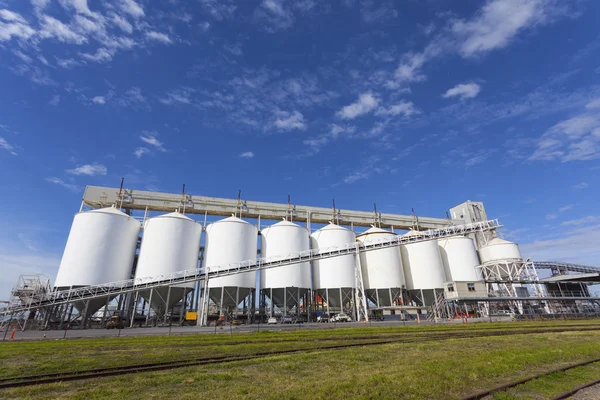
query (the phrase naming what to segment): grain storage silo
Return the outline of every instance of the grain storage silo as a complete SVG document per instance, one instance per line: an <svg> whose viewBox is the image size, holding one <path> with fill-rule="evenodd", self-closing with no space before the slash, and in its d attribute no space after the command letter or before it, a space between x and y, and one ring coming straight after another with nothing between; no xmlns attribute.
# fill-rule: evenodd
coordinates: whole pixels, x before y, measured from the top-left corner
<svg viewBox="0 0 600 400"><path fill-rule="evenodd" d="M479 249L479 256L482 264L498 261L515 260L521 260L522 258L520 251L517 244L499 238L495 238L491 240L484 246Z"/></svg>
<svg viewBox="0 0 600 400"><path fill-rule="evenodd" d="M445 271L447 281L463 282L468 281L468 282L481 281L481 273L476 267L480 265L479 258L473 240L467 237L461 236L455 236L438 240L438 244Z"/></svg>
<svg viewBox="0 0 600 400"><path fill-rule="evenodd" d="M400 246L407 286L408 290L436 289L443 288L446 281L444 269L437 242L436 240L427 240ZM420 237L424 235L416 231L410 231L401 237Z"/></svg>
<svg viewBox="0 0 600 400"><path fill-rule="evenodd" d="M113 282L124 281L130 279L141 224L130 216L114 208L106 208L91 211L81 212L75 215L54 285L56 290L63 290L86 286L100 285ZM106 299L90 300L87 309L87 315L91 315L99 309L106 303ZM85 304L81 303L75 303L76 308L83 311Z"/></svg>
<svg viewBox="0 0 600 400"><path fill-rule="evenodd" d="M163 280L176 272L187 270L192 271L198 268L199 251L202 226L197 222L177 212L148 219L145 223L140 252L135 275L136 284L146 283ZM187 294L193 290L194 282L184 284L174 285L170 287L162 287L142 292L141 295L147 300L157 315L162 315L183 299Z"/></svg>
<svg viewBox="0 0 600 400"><path fill-rule="evenodd" d="M273 306L278 308L285 315L295 307L297 314L299 309L307 304L307 296L311 286L311 271L309 262L304 262L260 270L261 292L262 296L268 297L271 301L271 316L273 312ZM288 221L281 221L261 231L261 256L267 262L289 258L301 252L310 252L309 233L307 229Z"/></svg>
<svg viewBox="0 0 600 400"><path fill-rule="evenodd" d="M212 271L224 269L233 264L256 259L257 255L257 243L258 231L257 227L237 217L230 217L210 224L206 229L205 246L202 265L203 268L209 267ZM240 303L244 303L243 312L247 312L248 307L254 308L254 296L256 285L256 272L249 272L209 279L208 283L210 299L216 304L220 314L224 315L224 310L231 312L232 307L236 309Z"/></svg>
<svg viewBox="0 0 600 400"><path fill-rule="evenodd" d="M368 299L378 307L382 307L399 306L403 304L402 297L402 292L405 287L405 279L403 269L402 261L398 246L393 246L380 249L360 252L360 257L364 288ZM362 246L366 246L380 242L385 242L397 239L396 233L373 227L368 230L358 235L356 239Z"/></svg>
<svg viewBox="0 0 600 400"><path fill-rule="evenodd" d="M345 255L313 261L312 266L312 275L313 289L322 300L321 305L325 302L328 312L347 312L352 315L352 307L354 303L353 295L355 286L355 255ZM330 224L311 234L311 248L319 254L331 248L339 248L355 242L356 237L353 231L334 224Z"/></svg>

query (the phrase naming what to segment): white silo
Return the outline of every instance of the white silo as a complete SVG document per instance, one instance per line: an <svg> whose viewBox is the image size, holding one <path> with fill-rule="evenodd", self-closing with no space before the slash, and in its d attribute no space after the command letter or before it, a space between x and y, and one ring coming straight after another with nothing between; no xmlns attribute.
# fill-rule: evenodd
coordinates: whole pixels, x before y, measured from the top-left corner
<svg viewBox="0 0 600 400"><path fill-rule="evenodd" d="M436 239L407 244L400 247L406 280L408 290L434 289L441 289L446 281L444 268ZM422 234L416 231L410 231L401 237L422 236Z"/></svg>
<svg viewBox="0 0 600 400"><path fill-rule="evenodd" d="M221 270L233 264L256 259L257 255L257 243L258 231L257 227L237 217L230 217L210 224L206 229L205 244L202 266L204 268L209 267L213 270ZM208 283L209 289L209 295L222 313L224 308L237 307L243 300L246 306L253 307L256 284L256 272L247 272L233 275L209 279Z"/></svg>
<svg viewBox="0 0 600 400"><path fill-rule="evenodd" d="M360 252L360 257L364 288L370 301L374 303L379 307L388 306L401 305L402 301L402 289L406 286L401 257L398 246L394 246L385 248ZM373 227L368 230L358 235L356 239L360 242L362 246L366 246L381 242L386 242L398 238L395 233L378 228Z"/></svg>
<svg viewBox="0 0 600 400"><path fill-rule="evenodd" d="M499 238L495 238L479 249L479 256L482 264L498 261L521 260L522 258L520 251L517 244Z"/></svg>
<svg viewBox="0 0 600 400"><path fill-rule="evenodd" d="M141 224L130 216L114 208L106 208L91 211L81 212L75 215L54 285L55 289L60 290L123 281L130 279ZM105 304L106 299L91 300L87 309L87 315L91 315ZM86 304L76 303L75 307L82 311Z"/></svg>
<svg viewBox="0 0 600 400"><path fill-rule="evenodd" d="M285 314L295 306L297 312L311 287L311 273L309 261L285 266L265 269L260 271L261 293L265 296L269 297L273 305L280 309ZM261 231L261 256L266 259L266 262L284 259L302 252L310 250L308 229L287 221L281 221ZM271 307L271 315L273 312L273 307Z"/></svg>
<svg viewBox="0 0 600 400"><path fill-rule="evenodd" d="M329 311L333 308L337 311L347 311L352 308L353 300L353 290L355 287L355 256L351 255L340 256L313 261L312 266L312 276L313 288L317 293L326 303ZM338 248L355 242L356 236L352 231L334 224L330 224L316 231L311 234L311 248L319 253L323 252L327 252L329 248Z"/></svg>
<svg viewBox="0 0 600 400"><path fill-rule="evenodd" d="M456 281L461 282L468 281L472 282L482 280L481 273L476 267L480 265L479 258L472 239L462 236L455 236L438 240L439 251L443 262L446 277L448 281Z"/></svg>
<svg viewBox="0 0 600 400"><path fill-rule="evenodd" d="M166 277L176 272L183 271L192 271L198 268L199 251L202 225L178 212L174 212L148 219L145 223L140 252L135 275L136 284L160 281L162 276ZM157 314L162 314L179 302L193 289L195 283L191 282L186 284L172 285L170 291L168 287L162 287L141 293L142 297L146 298Z"/></svg>

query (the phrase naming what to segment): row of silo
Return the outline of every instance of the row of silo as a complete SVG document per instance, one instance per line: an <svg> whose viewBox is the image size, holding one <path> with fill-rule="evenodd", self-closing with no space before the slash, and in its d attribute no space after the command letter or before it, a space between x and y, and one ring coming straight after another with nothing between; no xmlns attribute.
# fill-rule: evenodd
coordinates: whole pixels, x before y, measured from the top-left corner
<svg viewBox="0 0 600 400"><path fill-rule="evenodd" d="M451 238L410 243L397 247L390 247L360 252L360 258L364 287L370 300L375 304L389 306L400 305L403 290L425 290L442 288L445 281L476 281L482 279L475 267L481 263L472 240L461 236ZM95 285L130 279L141 225L134 218L114 208L80 212L75 217L55 284L57 289ZM260 285L263 296L269 297L272 304L286 313L294 308L298 313L311 288L332 307L343 309L353 304L352 294L355 287L355 259L351 254L314 261L312 266L307 262L261 270ZM139 256L134 277L137 285L174 272L197 269L202 228L199 223L176 212L148 219L145 223ZM333 247L340 247L356 241L362 246L393 239L397 234L378 228L372 228L356 236L351 230L331 224L309 235L307 228L287 221L283 221L261 230L261 256L271 262L312 249L321 252ZM206 230L203 267L221 267L256 258L258 229L253 225L234 216L210 224ZM248 306L253 305L256 285L256 272L248 272L208 280L209 296L221 309L235 307L246 299ZM193 289L193 284L184 284L140 293L156 309L172 307ZM478 252L482 263L503 259L521 258L517 245L500 239L494 239ZM88 305L88 313L96 311L104 302ZM422 233L411 231L404 236L418 238Z"/></svg>

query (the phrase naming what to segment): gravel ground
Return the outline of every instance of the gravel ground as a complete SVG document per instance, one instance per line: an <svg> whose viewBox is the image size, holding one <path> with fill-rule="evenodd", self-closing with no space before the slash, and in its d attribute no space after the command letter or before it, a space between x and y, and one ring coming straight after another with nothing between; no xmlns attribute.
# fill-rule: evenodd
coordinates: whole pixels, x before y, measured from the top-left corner
<svg viewBox="0 0 600 400"><path fill-rule="evenodd" d="M568 399L573 400L596 400L600 399L600 384L599 384L587 388L580 391L574 395L568 398Z"/></svg>

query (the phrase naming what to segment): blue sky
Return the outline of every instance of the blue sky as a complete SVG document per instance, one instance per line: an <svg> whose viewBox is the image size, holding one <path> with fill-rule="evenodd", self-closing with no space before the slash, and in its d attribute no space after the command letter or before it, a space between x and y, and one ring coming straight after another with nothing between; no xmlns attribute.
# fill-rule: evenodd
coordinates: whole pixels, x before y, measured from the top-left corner
<svg viewBox="0 0 600 400"><path fill-rule="evenodd" d="M183 182L191 194L234 198L240 188L245 199L284 202L291 193L293 203L328 207L334 197L339 208L371 210L374 202L380 211L443 217L447 209L468 199L483 201L490 216L501 219L505 238L519 242L525 256L600 265L600 216L598 209L600 162L600 3L592 1L524 0L455 1L285 0L170 0L0 0L0 298L4 298L20 273L44 273L54 278L74 213L78 211L84 185L118 186L123 176L127 188L179 192Z"/></svg>

